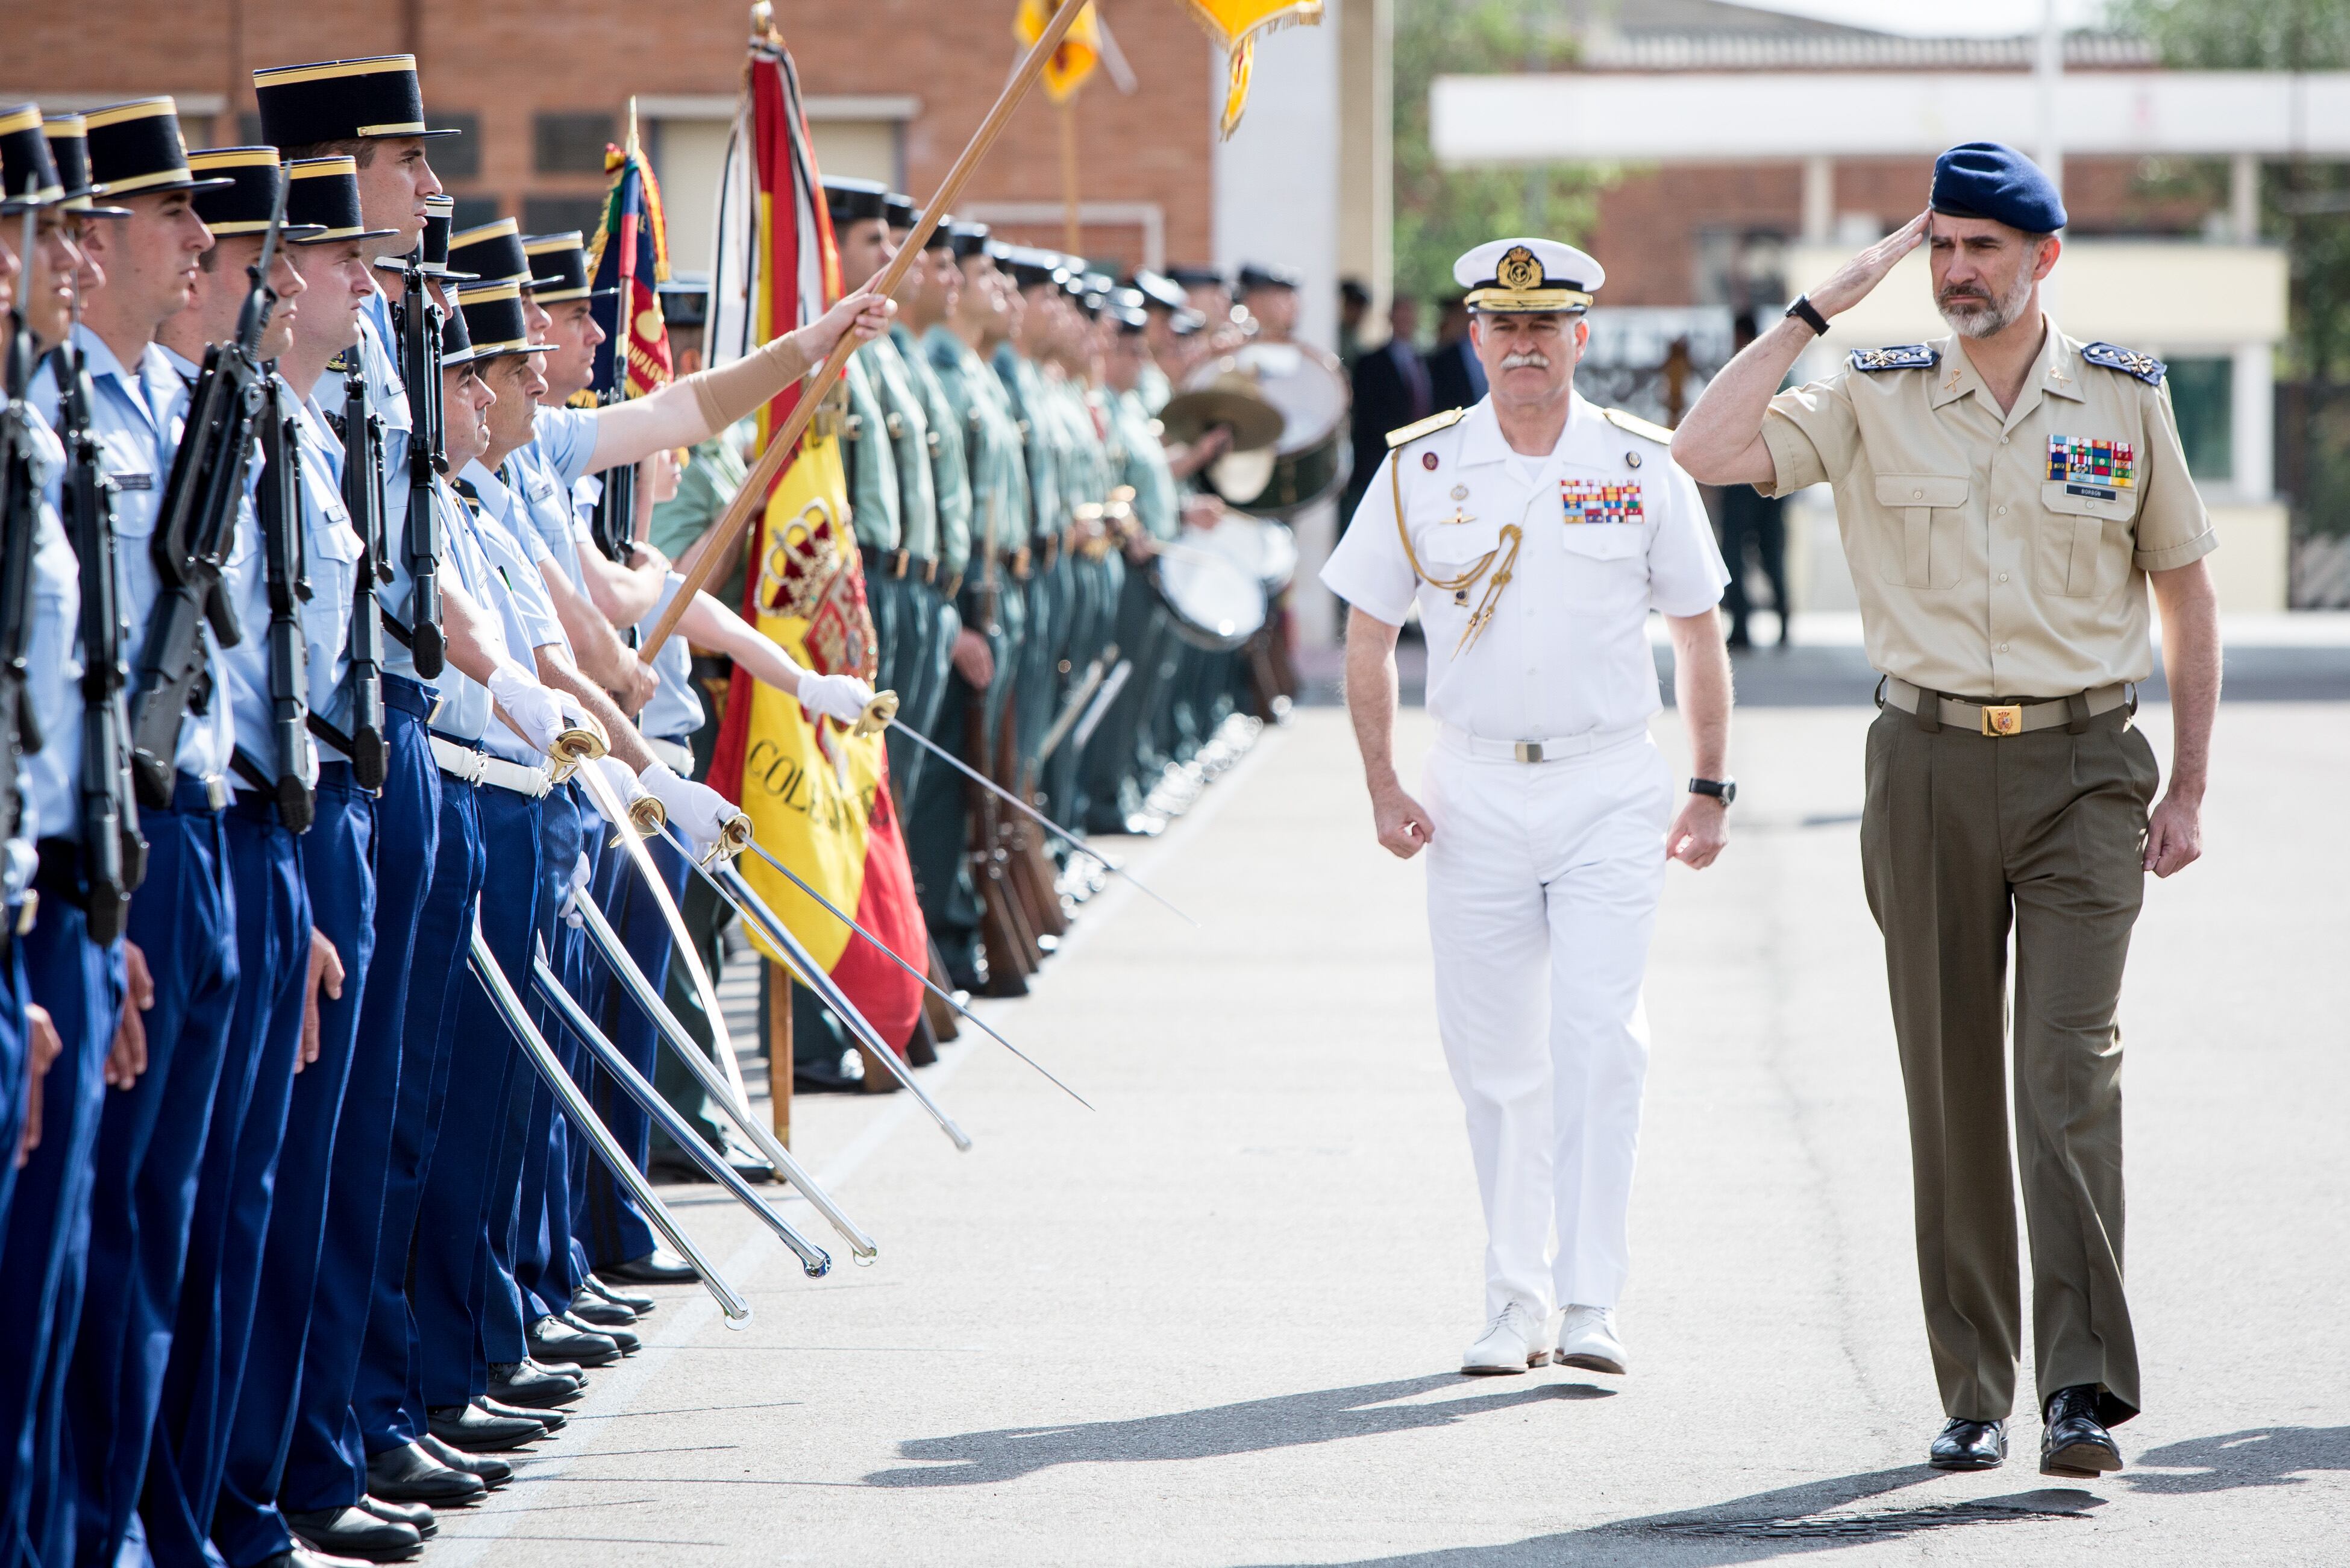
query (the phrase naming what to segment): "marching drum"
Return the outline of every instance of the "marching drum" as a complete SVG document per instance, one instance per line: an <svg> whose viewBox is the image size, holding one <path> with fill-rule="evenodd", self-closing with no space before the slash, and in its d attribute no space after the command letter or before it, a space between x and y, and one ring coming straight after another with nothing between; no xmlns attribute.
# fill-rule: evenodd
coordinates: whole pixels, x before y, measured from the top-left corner
<svg viewBox="0 0 2350 1568"><path fill-rule="evenodd" d="M1253 381L1262 397L1282 413L1284 423L1278 441L1269 450L1232 451L1211 463L1203 474L1210 487L1229 504L1284 520L1341 489L1351 470L1350 389L1345 370L1335 358L1310 345L1293 343L1250 343L1203 370L1192 385L1236 371Z"/></svg>
<svg viewBox="0 0 2350 1568"><path fill-rule="evenodd" d="M1184 527L1176 541L1156 544L1149 582L1172 616L1179 635L1188 643L1209 651L1230 651L1242 647L1266 627L1274 597L1290 583L1299 560L1294 534L1284 524L1240 513L1227 513L1213 528Z"/></svg>

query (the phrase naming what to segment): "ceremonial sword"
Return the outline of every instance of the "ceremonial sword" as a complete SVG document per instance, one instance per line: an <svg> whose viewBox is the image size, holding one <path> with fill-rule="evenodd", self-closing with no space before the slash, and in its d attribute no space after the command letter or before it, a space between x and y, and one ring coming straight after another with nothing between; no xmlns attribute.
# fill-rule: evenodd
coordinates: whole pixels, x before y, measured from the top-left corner
<svg viewBox="0 0 2350 1568"><path fill-rule="evenodd" d="M696 1270L704 1286L717 1302L730 1328L746 1326L753 1312L749 1303L719 1275L714 1266L688 1236L597 1115L534 1023L483 936L477 911L473 925L469 959L473 971L506 1022L519 1046L558 1099L572 1124L587 1136L615 1177L635 1197L649 1221Z"/></svg>
<svg viewBox="0 0 2350 1568"><path fill-rule="evenodd" d="M910 727L899 727L899 732L1052 833L1198 929L1197 921L1096 849L1081 835L1056 823L940 744ZM852 729L852 733L864 737L891 727L899 702L895 691L885 691L876 694Z"/></svg>
<svg viewBox="0 0 2350 1568"><path fill-rule="evenodd" d="M825 910L874 947L940 1000L1089 1110L1095 1108L1072 1088L1013 1044L978 1015L829 900L753 838L747 846ZM732 866L722 857L713 857L715 871L694 861L695 870L746 919L761 924L780 923L780 919ZM671 828L662 829L671 844L691 862L693 858Z"/></svg>
<svg viewBox="0 0 2350 1568"><path fill-rule="evenodd" d="M629 953L621 939L592 898L577 898L573 906L580 911L584 929L619 980L674 1054L746 1137L837 1231L860 1264L869 1263L877 1251L875 1241L847 1216L743 1102L737 1102L729 1085L697 1042L692 1039Z"/></svg>
<svg viewBox="0 0 2350 1568"><path fill-rule="evenodd" d="M547 964L542 950L533 957L533 975L538 989L598 1064L615 1079L674 1143L764 1223L798 1256L808 1277L820 1278L830 1272L830 1256L798 1233L722 1156L709 1146L604 1035Z"/></svg>

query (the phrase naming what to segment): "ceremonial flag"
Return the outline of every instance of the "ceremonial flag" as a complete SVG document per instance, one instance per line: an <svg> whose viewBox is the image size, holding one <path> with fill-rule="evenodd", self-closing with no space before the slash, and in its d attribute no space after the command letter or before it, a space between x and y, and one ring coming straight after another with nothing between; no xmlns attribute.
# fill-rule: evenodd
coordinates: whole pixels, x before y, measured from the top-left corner
<svg viewBox="0 0 2350 1568"><path fill-rule="evenodd" d="M923 967L929 944L889 785L887 755L879 736L859 739L736 670L709 779L751 815L760 842L903 958ZM792 60L779 42L754 43L722 181L714 251L713 304L704 349L711 364L727 363L821 314L841 293L837 254ZM831 415L820 410L748 535L743 615L811 670L876 675L876 638L847 506L847 482ZM922 1003L920 986L763 862L744 860L743 874L887 1040L901 1044L910 1037ZM760 435L771 440L801 396L796 383L761 410Z"/></svg>
<svg viewBox="0 0 2350 1568"><path fill-rule="evenodd" d="M664 222L658 182L637 141L632 99L628 146L607 146L606 167L609 179L603 224L593 239L588 266L594 290L618 290L591 301L592 311L607 339L598 349L592 389L598 394L615 389L615 363L627 364L626 397L642 396L672 379L672 359L656 286L670 275Z"/></svg>
<svg viewBox="0 0 2350 1568"><path fill-rule="evenodd" d="M1323 0L1187 0L1214 40L1229 53L1229 68L1226 99L1220 122L1221 135L1229 140L1241 120L1252 79L1253 41L1258 35L1287 25L1319 25L1324 10Z"/></svg>
<svg viewBox="0 0 2350 1568"><path fill-rule="evenodd" d="M1082 11L1043 68L1042 82L1048 98L1056 104L1067 101L1092 74L1102 58L1102 43L1097 16L1092 0L1085 0ZM1021 0L1014 20L1014 34L1024 50L1033 47L1045 30L1058 5L1069 0Z"/></svg>

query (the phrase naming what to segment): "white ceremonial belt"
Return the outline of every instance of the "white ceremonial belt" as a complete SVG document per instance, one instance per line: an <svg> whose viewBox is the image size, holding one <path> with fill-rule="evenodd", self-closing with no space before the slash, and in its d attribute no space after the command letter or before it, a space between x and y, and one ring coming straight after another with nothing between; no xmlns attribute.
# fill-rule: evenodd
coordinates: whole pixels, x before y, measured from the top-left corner
<svg viewBox="0 0 2350 1568"><path fill-rule="evenodd" d="M1576 735L1539 740L1503 741L1476 737L1451 724L1440 725L1440 742L1459 753L1481 759L1535 763L1557 761L1606 749L1648 733L1645 722L1614 729L1594 729Z"/></svg>
<svg viewBox="0 0 2350 1568"><path fill-rule="evenodd" d="M644 743L652 754L683 778L691 781L697 766L694 753L689 743L644 736Z"/></svg>
<svg viewBox="0 0 2350 1568"><path fill-rule="evenodd" d="M431 738L436 762L442 773L476 785L491 785L536 799L548 795L553 786L546 769L515 763L435 735Z"/></svg>

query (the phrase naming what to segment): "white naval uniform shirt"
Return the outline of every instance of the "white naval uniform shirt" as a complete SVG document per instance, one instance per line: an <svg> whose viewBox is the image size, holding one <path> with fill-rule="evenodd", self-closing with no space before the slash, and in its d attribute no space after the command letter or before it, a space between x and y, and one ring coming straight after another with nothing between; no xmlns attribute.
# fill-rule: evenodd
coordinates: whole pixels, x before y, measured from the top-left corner
<svg viewBox="0 0 2350 1568"><path fill-rule="evenodd" d="M1506 742L1565 738L1639 726L1662 705L1645 621L1649 611L1690 617L1717 604L1729 577L1696 486L1659 442L1616 425L1577 393L1558 443L1544 459L1512 452L1488 400L1481 400L1456 423L1389 452L1320 578L1337 596L1380 620L1399 625L1416 601L1428 641L1427 706L1433 717L1478 739ZM1523 534L1513 574L1482 634L1463 650L1461 637L1507 555L1501 530L1514 523ZM1425 571L1453 579L1488 552L1499 551L1484 576L1458 594L1437 589L1415 574L1399 534L1396 503L1399 487L1403 524Z"/></svg>

